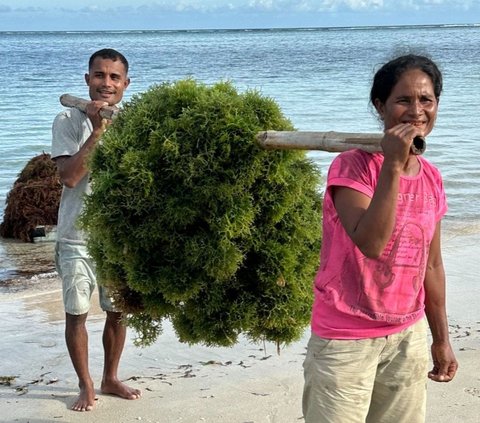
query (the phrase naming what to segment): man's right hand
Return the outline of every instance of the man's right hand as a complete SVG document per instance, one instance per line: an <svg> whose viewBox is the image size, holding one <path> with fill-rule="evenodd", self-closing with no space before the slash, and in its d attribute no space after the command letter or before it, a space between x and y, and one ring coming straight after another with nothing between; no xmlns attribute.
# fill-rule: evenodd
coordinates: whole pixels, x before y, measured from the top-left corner
<svg viewBox="0 0 480 423"><path fill-rule="evenodd" d="M102 118L100 114L100 110L105 106L108 106L108 103L103 101L93 100L88 103L86 107L86 113L92 124L93 132L97 137L101 136L111 122L106 119Z"/></svg>

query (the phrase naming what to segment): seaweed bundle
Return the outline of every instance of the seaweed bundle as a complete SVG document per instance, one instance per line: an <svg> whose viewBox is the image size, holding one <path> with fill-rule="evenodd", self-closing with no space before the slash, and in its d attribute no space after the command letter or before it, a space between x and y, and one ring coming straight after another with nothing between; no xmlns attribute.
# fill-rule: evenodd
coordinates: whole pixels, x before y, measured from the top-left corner
<svg viewBox="0 0 480 423"><path fill-rule="evenodd" d="M5 238L13 238L28 242L33 242L33 235L37 226L44 225L56 225L62 187L55 164L48 153L42 153L29 161L21 172L7 196L3 222L0 225L0 235Z"/></svg>
<svg viewBox="0 0 480 423"><path fill-rule="evenodd" d="M264 151L255 141L256 134L263 130L293 130L292 125L273 100L255 91L240 93L227 81L208 86L190 79L154 86L127 103L106 133L91 159L92 193L88 198L80 221L89 234L89 251L96 262L99 282L109 288L118 307L128 314L127 323L137 331L139 344L147 345L155 341L161 332L163 318L169 318L181 342L223 346L234 345L242 332L252 341L269 340L278 344L291 342L299 338L309 321L312 301L312 280L318 264L321 238L321 195L318 190L321 173L302 151Z"/></svg>

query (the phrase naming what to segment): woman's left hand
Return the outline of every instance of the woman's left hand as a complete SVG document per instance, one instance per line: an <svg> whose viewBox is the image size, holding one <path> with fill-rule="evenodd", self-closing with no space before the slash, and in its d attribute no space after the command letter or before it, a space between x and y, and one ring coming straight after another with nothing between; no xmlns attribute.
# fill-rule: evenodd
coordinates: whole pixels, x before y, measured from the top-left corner
<svg viewBox="0 0 480 423"><path fill-rule="evenodd" d="M439 344L433 343L431 347L431 351L433 363L433 369L428 374L428 378L437 382L450 382L454 377L458 368L458 363L451 347L450 343L441 343Z"/></svg>

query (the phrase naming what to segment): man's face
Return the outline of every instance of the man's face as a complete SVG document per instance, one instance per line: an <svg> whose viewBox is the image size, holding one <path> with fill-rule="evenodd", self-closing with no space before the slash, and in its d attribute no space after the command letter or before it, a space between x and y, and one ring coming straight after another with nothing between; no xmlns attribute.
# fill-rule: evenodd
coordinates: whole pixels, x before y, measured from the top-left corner
<svg viewBox="0 0 480 423"><path fill-rule="evenodd" d="M85 74L85 80L89 88L89 95L92 100L97 100L106 102L110 105L115 105L121 101L125 90L128 86L130 82L124 64L119 60L114 61L110 59L104 59L100 57L96 57L93 62L89 70L89 73Z"/></svg>

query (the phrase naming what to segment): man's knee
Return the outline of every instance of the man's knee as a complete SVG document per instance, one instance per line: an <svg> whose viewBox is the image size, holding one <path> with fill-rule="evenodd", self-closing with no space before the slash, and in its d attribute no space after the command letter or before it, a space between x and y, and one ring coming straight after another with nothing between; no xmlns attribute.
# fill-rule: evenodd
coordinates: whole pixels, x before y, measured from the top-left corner
<svg viewBox="0 0 480 423"><path fill-rule="evenodd" d="M77 315L72 314L68 313L65 313L66 319L66 326L69 327L74 327L85 326L88 315L88 313L85 313Z"/></svg>
<svg viewBox="0 0 480 423"><path fill-rule="evenodd" d="M124 326L123 317L123 312L106 311L106 319L108 324L115 325Z"/></svg>

